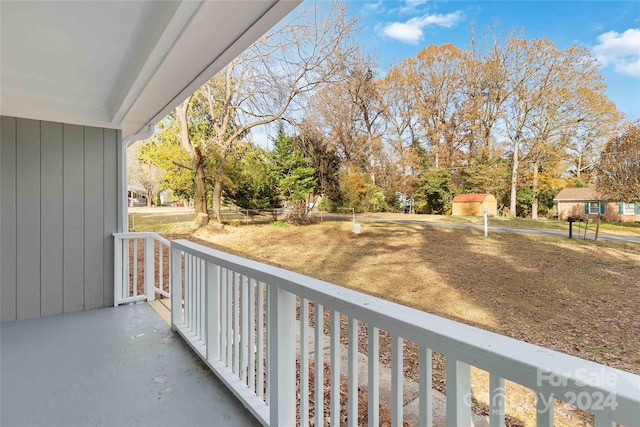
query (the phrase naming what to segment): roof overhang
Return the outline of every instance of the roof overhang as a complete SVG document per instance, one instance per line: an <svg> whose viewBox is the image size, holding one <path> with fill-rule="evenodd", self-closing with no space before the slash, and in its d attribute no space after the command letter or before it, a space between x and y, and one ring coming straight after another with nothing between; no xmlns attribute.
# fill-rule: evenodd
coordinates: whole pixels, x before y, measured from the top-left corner
<svg viewBox="0 0 640 427"><path fill-rule="evenodd" d="M0 114L10 116L85 125L122 129L124 137L134 134L157 122L272 27L299 4L302 0L204 1L193 0L179 1L4 1L0 3L1 72L0 77Z"/></svg>

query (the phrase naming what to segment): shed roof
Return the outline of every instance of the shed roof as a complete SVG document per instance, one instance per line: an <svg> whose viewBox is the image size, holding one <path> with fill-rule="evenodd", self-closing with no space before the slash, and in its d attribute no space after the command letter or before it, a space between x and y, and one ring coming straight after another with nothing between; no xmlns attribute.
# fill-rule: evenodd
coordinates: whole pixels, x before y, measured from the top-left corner
<svg viewBox="0 0 640 427"><path fill-rule="evenodd" d="M554 200L559 201L579 201L600 200L601 198L598 193L596 189L592 187L585 187L581 188L565 188L560 191L554 199Z"/></svg>
<svg viewBox="0 0 640 427"><path fill-rule="evenodd" d="M474 193L470 194L461 194L454 196L453 200L451 201L456 202L484 202L489 196L494 197L489 193Z"/></svg>

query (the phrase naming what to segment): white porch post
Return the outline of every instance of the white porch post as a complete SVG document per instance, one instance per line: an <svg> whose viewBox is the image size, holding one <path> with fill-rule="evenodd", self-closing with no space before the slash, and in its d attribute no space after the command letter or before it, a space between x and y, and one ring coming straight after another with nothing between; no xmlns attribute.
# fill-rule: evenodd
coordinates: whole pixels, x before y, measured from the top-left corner
<svg viewBox="0 0 640 427"><path fill-rule="evenodd" d="M118 216L117 231L120 232L128 232L128 202L127 191L128 187L127 164L127 148L133 143L140 140L149 138L155 133L155 124L149 124L147 129L137 134L131 135L121 141L119 149L120 149L120 158L118 164L118 192L119 190L117 205Z"/></svg>

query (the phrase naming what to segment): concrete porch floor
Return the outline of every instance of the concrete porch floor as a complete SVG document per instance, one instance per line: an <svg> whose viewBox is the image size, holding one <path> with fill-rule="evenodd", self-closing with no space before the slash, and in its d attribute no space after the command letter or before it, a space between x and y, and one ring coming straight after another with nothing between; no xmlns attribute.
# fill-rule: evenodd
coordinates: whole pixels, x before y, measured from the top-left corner
<svg viewBox="0 0 640 427"><path fill-rule="evenodd" d="M191 350L148 305L144 303L6 323L0 325L0 426L219 426L223 427L259 425L257 421Z"/></svg>

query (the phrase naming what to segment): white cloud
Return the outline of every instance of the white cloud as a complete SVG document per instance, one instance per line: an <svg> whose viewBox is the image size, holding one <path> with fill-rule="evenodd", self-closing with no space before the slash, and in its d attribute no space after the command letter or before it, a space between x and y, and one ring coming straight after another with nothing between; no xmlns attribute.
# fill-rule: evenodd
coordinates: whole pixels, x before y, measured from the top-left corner
<svg viewBox="0 0 640 427"><path fill-rule="evenodd" d="M593 47L593 53L603 66L613 65L616 72L636 77L640 77L640 29L629 29L622 33L611 31L601 34L598 38L599 44Z"/></svg>
<svg viewBox="0 0 640 427"><path fill-rule="evenodd" d="M384 5L383 0L379 0L376 2L368 2L363 5L360 10L361 14L366 15L372 13L382 13L384 10Z"/></svg>
<svg viewBox="0 0 640 427"><path fill-rule="evenodd" d="M416 10L420 8L420 7L428 2L428 0L406 0L404 5L400 6L397 10L400 14L412 14L416 13Z"/></svg>
<svg viewBox="0 0 640 427"><path fill-rule="evenodd" d="M430 26L436 26L448 28L452 27L462 20L463 14L459 11L444 15L438 14L426 15L412 18L404 22L395 22L387 24L382 28L382 32L385 36L399 40L406 43L415 44L419 42L423 35L423 28Z"/></svg>

